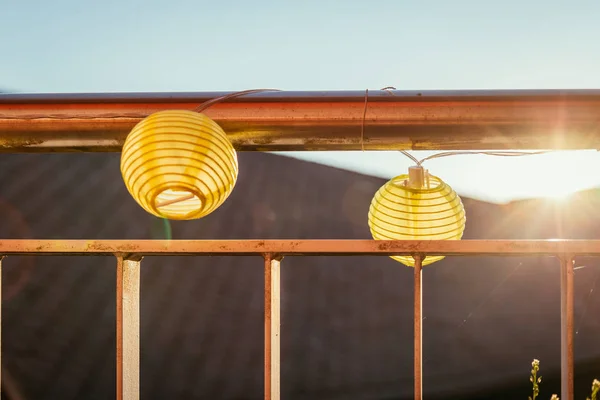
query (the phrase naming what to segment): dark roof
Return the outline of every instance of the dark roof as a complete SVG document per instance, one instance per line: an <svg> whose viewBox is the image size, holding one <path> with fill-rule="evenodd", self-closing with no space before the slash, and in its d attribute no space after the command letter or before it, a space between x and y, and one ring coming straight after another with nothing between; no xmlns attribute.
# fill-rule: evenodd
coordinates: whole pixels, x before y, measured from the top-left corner
<svg viewBox="0 0 600 400"><path fill-rule="evenodd" d="M409 399L412 393L412 270L386 257L285 258L282 265L282 390L284 399ZM558 377L560 328L558 263L551 258L449 258L424 270L424 380L427 398L492 398L492 393L509 398L514 389L523 397L529 392L528 369L532 358L541 358L544 378ZM263 261L257 257L208 257L185 258L149 257L142 263L141 352L141 387L143 399L262 399L263 325ZM70 257L10 257L4 260L2 364L27 399L113 399L115 388L115 262L114 258ZM371 197L384 180L270 154L240 153L240 179L230 199L213 214L199 221L169 223L173 239L324 238L369 238L366 216ZM119 154L0 154L0 238L128 239L163 238L169 233L162 221L147 214L129 196L119 174ZM545 202L526 202L500 206L464 199L468 220L465 238L545 238L557 236L556 212ZM576 346L578 395L585 396L599 362L600 297L592 290L600 277L597 261L580 260L587 265L576 272ZM561 217L563 237L596 238L600 231L582 204L598 209L598 195L587 192L574 213ZM542 398L558 391L556 378L542 386Z"/></svg>

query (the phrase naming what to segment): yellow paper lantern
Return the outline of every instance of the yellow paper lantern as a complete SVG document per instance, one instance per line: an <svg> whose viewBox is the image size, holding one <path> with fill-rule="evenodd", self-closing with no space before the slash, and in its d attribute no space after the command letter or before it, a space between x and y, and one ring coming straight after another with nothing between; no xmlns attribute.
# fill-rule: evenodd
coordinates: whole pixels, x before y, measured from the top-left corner
<svg viewBox="0 0 600 400"><path fill-rule="evenodd" d="M231 143L220 126L205 115L196 112L181 110L155 112L139 122L128 135L124 144L121 157L121 171L126 187L139 205L148 212L158 217L177 220L187 220L201 218L212 212L224 202L232 191L237 179L238 169L237 155Z"/></svg>
<svg viewBox="0 0 600 400"><path fill-rule="evenodd" d="M465 226L465 211L460 198L453 189L437 177L430 175L420 167L410 167L408 175L401 175L392 179L380 188L372 200L368 216L368 220L371 233L375 240L461 240ZM414 266L414 259L410 256L392 256L392 258L408 266ZM423 266L441 260L444 256L428 256L422 262Z"/></svg>

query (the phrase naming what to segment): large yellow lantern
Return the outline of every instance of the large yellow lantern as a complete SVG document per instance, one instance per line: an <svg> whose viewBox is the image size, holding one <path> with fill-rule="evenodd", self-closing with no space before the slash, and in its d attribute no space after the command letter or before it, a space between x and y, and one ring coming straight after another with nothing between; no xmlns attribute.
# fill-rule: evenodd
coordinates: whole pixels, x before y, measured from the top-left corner
<svg viewBox="0 0 600 400"><path fill-rule="evenodd" d="M158 217L177 220L187 220L200 218L212 212L225 201L232 191L237 179L238 171L237 155L225 133L217 123L201 113L183 110L168 110L154 113L139 122L128 135L124 144L121 157L121 171L126 187L139 205L148 212Z"/></svg>
<svg viewBox="0 0 600 400"><path fill-rule="evenodd" d="M392 179L380 188L373 198L368 215L368 220L371 233L374 239L379 240L461 240L465 226L465 211L460 198L451 187L438 178L429 174L420 166L410 167L408 175L401 175ZM392 258L408 266L414 266L414 259L410 256L392 256ZM422 265L427 265L445 258L441 256L428 256L422 261Z"/></svg>

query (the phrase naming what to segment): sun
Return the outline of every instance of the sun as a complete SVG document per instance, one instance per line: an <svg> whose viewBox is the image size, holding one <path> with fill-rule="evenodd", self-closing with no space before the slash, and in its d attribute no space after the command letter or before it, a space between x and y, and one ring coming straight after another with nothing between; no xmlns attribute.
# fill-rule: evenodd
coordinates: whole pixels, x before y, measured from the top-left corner
<svg viewBox="0 0 600 400"><path fill-rule="evenodd" d="M528 172L523 175L528 177L527 182L529 195L533 197L541 197L553 199L560 201L567 199L573 193L587 188L596 184L597 177L591 175L590 167L581 153L576 151L558 151L544 154L521 157L520 161ZM600 158L598 154L594 154L595 158Z"/></svg>
<svg viewBox="0 0 600 400"><path fill-rule="evenodd" d="M493 159L481 160L478 164L473 164L472 168L480 169L472 174L477 174L480 190L489 192L489 198L517 200L522 199L543 198L552 199L558 202L566 201L575 192L600 186L600 174L594 173L600 170L600 155L596 150L591 151L552 151L547 153L515 157L497 157Z"/></svg>

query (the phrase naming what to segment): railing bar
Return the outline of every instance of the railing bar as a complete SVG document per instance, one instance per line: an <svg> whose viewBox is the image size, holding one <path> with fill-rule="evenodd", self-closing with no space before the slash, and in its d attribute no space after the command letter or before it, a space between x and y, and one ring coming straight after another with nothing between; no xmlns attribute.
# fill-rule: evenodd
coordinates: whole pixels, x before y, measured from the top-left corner
<svg viewBox="0 0 600 400"><path fill-rule="evenodd" d="M561 399L566 400L574 400L574 292L574 261L572 256L560 256L561 268Z"/></svg>
<svg viewBox="0 0 600 400"><path fill-rule="evenodd" d="M280 302L281 298L280 273L280 262L281 258L275 257L269 253L264 256L264 276L265 280L264 295L265 348L264 372L264 396L265 400L280 400L280 336L281 318Z"/></svg>
<svg viewBox="0 0 600 400"><path fill-rule="evenodd" d="M423 398L422 365L422 283L422 256L417 255L413 257L415 261L414 272L414 400L420 400Z"/></svg>
<svg viewBox="0 0 600 400"><path fill-rule="evenodd" d="M116 288L116 325L117 347L116 351L117 357L117 400L139 400L140 367L139 357L140 337L140 271L141 261L128 259L118 256L117 261Z"/></svg>
<svg viewBox="0 0 600 400"><path fill-rule="evenodd" d="M422 91L399 91L373 90L368 92L368 116L364 119L365 90L355 91L340 91L268 92L239 98L213 105L206 113L227 132L236 150L257 151L273 151L292 150L300 151L371 150L455 150L551 149L600 149L600 140L595 129L600 108L600 94L598 90ZM168 109L192 109L207 100L225 93L198 93L40 94L0 94L0 152L55 151L121 151L125 137L140 120L151 113ZM366 127L363 138L360 132L361 123Z"/></svg>
<svg viewBox="0 0 600 400"><path fill-rule="evenodd" d="M355 255L410 255L416 252L429 256L443 255L448 256L483 255L514 256L553 256L557 254L577 254L583 256L600 256L600 240L466 240L410 241L344 240L143 240L133 242L129 240L13 240L0 240L0 254L5 255L19 254L74 255L103 255L126 254L153 255L262 255L267 253L285 255L327 255L332 256Z"/></svg>

